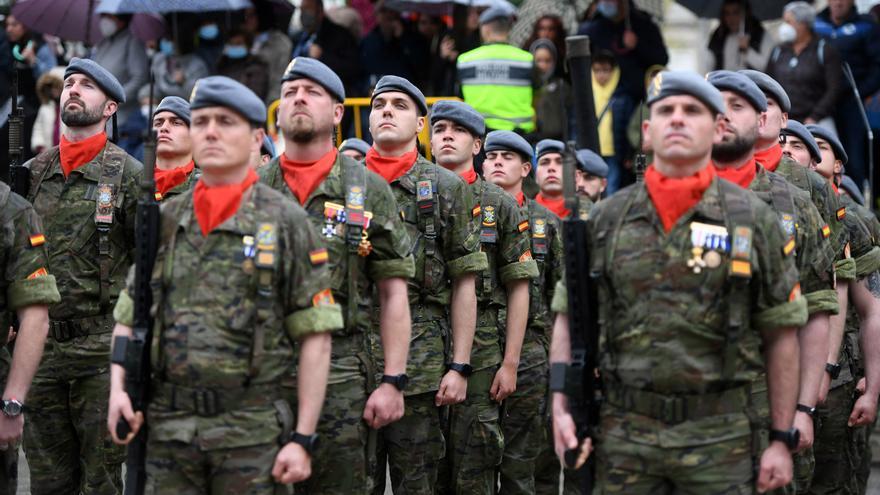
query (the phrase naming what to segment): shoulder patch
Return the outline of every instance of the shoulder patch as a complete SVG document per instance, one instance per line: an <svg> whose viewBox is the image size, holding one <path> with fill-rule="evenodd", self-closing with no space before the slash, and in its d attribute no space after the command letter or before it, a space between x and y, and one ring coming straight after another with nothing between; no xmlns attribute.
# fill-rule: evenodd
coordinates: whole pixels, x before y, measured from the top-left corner
<svg viewBox="0 0 880 495"><path fill-rule="evenodd" d="M331 290L329 288L321 291L315 294L312 299L312 303L313 307L317 307L331 305L335 303Z"/></svg>
<svg viewBox="0 0 880 495"><path fill-rule="evenodd" d="M27 279L33 279L49 275L45 267L40 267L40 268L36 270L29 275L28 275Z"/></svg>
<svg viewBox="0 0 880 495"><path fill-rule="evenodd" d="M529 224L528 220L524 220L518 224L518 231L521 233L529 229Z"/></svg>
<svg viewBox="0 0 880 495"><path fill-rule="evenodd" d="M329 258L328 252L326 248L320 248L309 252L310 261L313 266L317 266L323 264L327 262Z"/></svg>
<svg viewBox="0 0 880 495"><path fill-rule="evenodd" d="M783 253L785 256L789 256L794 250L796 245L796 242L794 238L791 238L783 247Z"/></svg>
<svg viewBox="0 0 880 495"><path fill-rule="evenodd" d="M839 208L836 212L836 216L839 221L841 221L845 219L846 215L846 207L844 206Z"/></svg>
<svg viewBox="0 0 880 495"><path fill-rule="evenodd" d="M45 236L42 234L35 234L31 236L30 235L29 240L31 247L37 247L43 245L45 242Z"/></svg>
<svg viewBox="0 0 880 495"><path fill-rule="evenodd" d="M826 224L822 226L821 231L822 236L827 239L831 235L831 231L830 227Z"/></svg>

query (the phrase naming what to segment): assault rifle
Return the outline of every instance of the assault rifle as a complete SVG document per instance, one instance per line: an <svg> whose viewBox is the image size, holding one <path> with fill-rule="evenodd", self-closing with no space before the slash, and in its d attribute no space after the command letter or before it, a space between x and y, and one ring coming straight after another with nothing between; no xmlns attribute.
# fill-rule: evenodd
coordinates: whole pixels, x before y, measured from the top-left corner
<svg viewBox="0 0 880 495"><path fill-rule="evenodd" d="M8 145L8 167L9 179L8 183L12 191L23 197L27 198L29 192L30 180L29 170L23 166L23 132L24 110L19 101L19 69L20 63L13 61L12 79L11 111L8 120Z"/></svg>

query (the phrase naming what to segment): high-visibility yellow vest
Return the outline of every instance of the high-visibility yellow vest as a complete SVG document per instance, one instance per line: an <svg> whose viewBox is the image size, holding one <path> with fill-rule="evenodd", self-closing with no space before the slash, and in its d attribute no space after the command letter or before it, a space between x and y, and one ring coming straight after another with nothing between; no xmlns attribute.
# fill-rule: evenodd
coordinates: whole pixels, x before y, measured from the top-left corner
<svg viewBox="0 0 880 495"><path fill-rule="evenodd" d="M513 130L518 128L526 132L535 131L535 114L533 106L533 55L509 44L498 43L485 45L460 55L457 61L458 76L460 81L464 100L484 116L486 127L495 130Z"/></svg>

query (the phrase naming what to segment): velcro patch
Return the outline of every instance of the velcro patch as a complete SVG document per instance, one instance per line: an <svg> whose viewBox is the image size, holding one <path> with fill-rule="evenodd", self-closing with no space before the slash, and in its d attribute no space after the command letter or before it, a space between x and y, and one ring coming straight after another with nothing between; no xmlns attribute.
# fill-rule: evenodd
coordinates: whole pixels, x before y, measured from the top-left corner
<svg viewBox="0 0 880 495"><path fill-rule="evenodd" d="M45 236L42 234L36 234L29 237L29 241L31 246L33 247L37 247L43 245L45 242Z"/></svg>
<svg viewBox="0 0 880 495"><path fill-rule="evenodd" d="M530 249L527 249L519 258L519 262L523 262L528 261L533 259L532 254Z"/></svg>
<svg viewBox="0 0 880 495"><path fill-rule="evenodd" d="M783 254L786 256L790 255L794 250L796 245L796 242L794 238L791 238L783 247Z"/></svg>
<svg viewBox="0 0 880 495"><path fill-rule="evenodd" d="M731 261L731 274L734 275L744 277L751 277L751 265L748 261L735 259Z"/></svg>
<svg viewBox="0 0 880 495"><path fill-rule="evenodd" d="M41 267L29 275L28 275L27 279L33 279L49 275L46 269L47 268Z"/></svg>
<svg viewBox="0 0 880 495"><path fill-rule="evenodd" d="M312 302L313 306L316 307L331 305L335 303L332 293L330 289L325 289L313 295Z"/></svg>
<svg viewBox="0 0 880 495"><path fill-rule="evenodd" d="M528 230L529 226L529 222L527 220L519 223L517 228L520 233L525 231Z"/></svg>
<svg viewBox="0 0 880 495"><path fill-rule="evenodd" d="M837 219L840 221L844 220L846 216L846 206L839 208L836 212Z"/></svg>
<svg viewBox="0 0 880 495"><path fill-rule="evenodd" d="M800 283L796 283L792 289L789 295L789 302L791 302L797 299L801 294L801 290Z"/></svg>
<svg viewBox="0 0 880 495"><path fill-rule="evenodd" d="M830 227L826 224L821 228L821 232L824 238L826 238L830 237L831 233Z"/></svg>
<svg viewBox="0 0 880 495"><path fill-rule="evenodd" d="M310 263L311 262L313 266L321 265L327 262L329 258L328 252L326 248L321 248L309 252Z"/></svg>
<svg viewBox="0 0 880 495"><path fill-rule="evenodd" d="M478 203L472 210L472 215L473 217L477 217L481 212L481 207Z"/></svg>

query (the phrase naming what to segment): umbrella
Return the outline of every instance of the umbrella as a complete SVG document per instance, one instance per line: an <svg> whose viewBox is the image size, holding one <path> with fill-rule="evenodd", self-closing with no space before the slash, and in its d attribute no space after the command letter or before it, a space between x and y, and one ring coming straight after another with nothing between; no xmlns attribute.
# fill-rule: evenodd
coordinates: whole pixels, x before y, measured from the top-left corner
<svg viewBox="0 0 880 495"><path fill-rule="evenodd" d="M763 21L781 18L784 6L793 0L748 0L750 5L752 14L759 20ZM699 17L710 19L719 19L723 0L675 0L680 4L691 11Z"/></svg>
<svg viewBox="0 0 880 495"><path fill-rule="evenodd" d="M502 5L516 12L516 8L506 0L388 0L384 5L391 9L403 12L417 12L435 16L448 14L451 10L454 4L481 8Z"/></svg>
<svg viewBox="0 0 880 495"><path fill-rule="evenodd" d="M20 0L12 7L11 14L29 29L37 32L56 36L64 40L81 41L93 45L101 40L102 36L98 27L99 15L89 15L97 1L93 0ZM132 17L130 25L133 34L143 41L155 40L161 37L165 30L164 19L154 14L140 14Z"/></svg>
<svg viewBox="0 0 880 495"><path fill-rule="evenodd" d="M200 0L196 1L190 0L102 0L97 12L115 14L151 12L157 13L180 12L198 12L219 11L240 10L252 7L250 0Z"/></svg>

